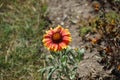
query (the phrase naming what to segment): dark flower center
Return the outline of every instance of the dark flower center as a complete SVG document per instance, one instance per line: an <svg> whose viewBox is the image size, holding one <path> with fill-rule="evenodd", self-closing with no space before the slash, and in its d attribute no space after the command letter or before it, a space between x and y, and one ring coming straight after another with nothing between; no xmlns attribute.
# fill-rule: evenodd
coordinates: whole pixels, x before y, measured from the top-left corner
<svg viewBox="0 0 120 80"><path fill-rule="evenodd" d="M58 43L62 41L62 36L58 31L56 34L55 32L52 36L52 39L54 43Z"/></svg>

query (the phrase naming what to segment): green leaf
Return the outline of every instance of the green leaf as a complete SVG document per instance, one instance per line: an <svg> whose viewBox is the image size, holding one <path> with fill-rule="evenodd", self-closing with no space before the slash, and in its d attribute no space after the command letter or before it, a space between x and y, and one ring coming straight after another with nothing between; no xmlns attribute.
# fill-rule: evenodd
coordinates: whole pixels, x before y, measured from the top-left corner
<svg viewBox="0 0 120 80"><path fill-rule="evenodd" d="M66 54L70 54L69 53L72 49L69 45L68 47L65 51Z"/></svg>
<svg viewBox="0 0 120 80"><path fill-rule="evenodd" d="M75 58L75 54L73 53L76 53L72 50L71 49L70 53L73 58L74 60Z"/></svg>
<svg viewBox="0 0 120 80"><path fill-rule="evenodd" d="M79 67L75 66L73 66L75 67L71 70L74 71Z"/></svg>
<svg viewBox="0 0 120 80"><path fill-rule="evenodd" d="M68 56L68 57L70 61L70 64L74 64L76 62L75 59L75 57L74 59L72 55Z"/></svg>
<svg viewBox="0 0 120 80"><path fill-rule="evenodd" d="M55 66L48 66L50 67L46 67L38 70L39 73L40 71L42 75L47 71L54 67Z"/></svg>
<svg viewBox="0 0 120 80"><path fill-rule="evenodd" d="M56 68L52 68L50 71L50 72L47 77L47 80L52 80L52 75L58 67L54 67Z"/></svg>
<svg viewBox="0 0 120 80"><path fill-rule="evenodd" d="M84 54L85 50L83 49L78 49L78 53L82 55Z"/></svg>
<svg viewBox="0 0 120 80"><path fill-rule="evenodd" d="M77 54L78 52L78 56L76 57L78 61L82 60L82 58L84 54L85 50L83 49L78 49Z"/></svg>
<svg viewBox="0 0 120 80"><path fill-rule="evenodd" d="M61 62L63 65L64 67L66 65L67 61L67 55L64 55L63 57L62 55Z"/></svg>
<svg viewBox="0 0 120 80"><path fill-rule="evenodd" d="M61 59L62 64L64 62L65 62L67 57L66 56L65 54Z"/></svg>
<svg viewBox="0 0 120 80"><path fill-rule="evenodd" d="M71 80L75 79L75 75L71 75L70 78Z"/></svg>

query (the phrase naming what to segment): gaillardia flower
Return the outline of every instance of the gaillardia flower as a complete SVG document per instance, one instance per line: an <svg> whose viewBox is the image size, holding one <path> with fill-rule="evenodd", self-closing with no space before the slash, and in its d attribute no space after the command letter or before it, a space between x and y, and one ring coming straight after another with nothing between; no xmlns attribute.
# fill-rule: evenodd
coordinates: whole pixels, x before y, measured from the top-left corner
<svg viewBox="0 0 120 80"><path fill-rule="evenodd" d="M43 38L43 41L42 41L44 45L49 49L47 50L56 51L61 51L63 49L67 48L68 45L71 41L71 35L68 29L64 29L62 26L58 25L57 27L53 29L51 28L50 30L46 31L46 33Z"/></svg>

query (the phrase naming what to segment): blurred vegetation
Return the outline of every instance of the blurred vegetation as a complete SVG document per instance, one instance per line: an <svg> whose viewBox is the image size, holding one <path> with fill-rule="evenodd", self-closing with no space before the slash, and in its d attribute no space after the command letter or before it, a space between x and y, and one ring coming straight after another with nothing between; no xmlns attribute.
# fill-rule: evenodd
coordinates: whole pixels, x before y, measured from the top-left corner
<svg viewBox="0 0 120 80"><path fill-rule="evenodd" d="M100 42L96 44L96 47L98 47L97 49L99 53L102 58L102 61L101 59L100 64L104 65L103 69L108 70L110 70L112 68L111 74L115 75L115 78L113 79L118 80L120 77L120 68L119 70L120 64L120 15L117 13L112 11L108 13L107 13L103 11L103 12L98 18L98 20L97 18L95 22L96 26L95 25L96 29L96 33L98 33L101 37L95 41ZM104 43L104 45L101 44Z"/></svg>
<svg viewBox="0 0 120 80"><path fill-rule="evenodd" d="M116 6L119 4L120 4L120 3L114 3L116 1L111 1L113 0L106 2L103 1L105 0L101 0L101 2L106 3L100 5L99 2L98 2L94 4L98 6L93 6L94 11L92 12L96 15L93 17L89 17L87 20L87 22L85 21L82 22L82 27L81 25L79 32L80 30L80 35L84 40L89 42L89 40L92 44L92 48L96 48L100 55L102 59L98 62L103 66L104 66L103 69L106 70L111 70L110 77L112 78L109 80L116 80L120 79L120 14L118 8L119 10L120 6ZM105 7L105 6L110 3L111 7L109 9ZM87 48L89 47L88 45ZM117 1L119 2L119 0ZM112 5L113 4L115 5ZM113 8L115 9L112 9ZM110 11L107 11L108 10ZM112 76L114 77L111 77Z"/></svg>
<svg viewBox="0 0 120 80"><path fill-rule="evenodd" d="M39 66L43 66L43 62L41 60L41 54L43 53L41 47L42 46L41 42L43 30L46 26L48 23L43 17L47 8L47 6L46 2L42 2L46 0L39 0L0 0L0 80L40 80L40 74L36 71L41 67Z"/></svg>

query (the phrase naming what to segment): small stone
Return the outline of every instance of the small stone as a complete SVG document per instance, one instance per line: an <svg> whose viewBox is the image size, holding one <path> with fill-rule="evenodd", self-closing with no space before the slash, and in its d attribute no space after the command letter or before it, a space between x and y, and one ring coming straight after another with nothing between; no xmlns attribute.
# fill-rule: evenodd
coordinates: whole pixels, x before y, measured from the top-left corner
<svg viewBox="0 0 120 80"><path fill-rule="evenodd" d="M66 28L69 28L69 26L66 26Z"/></svg>
<svg viewBox="0 0 120 80"><path fill-rule="evenodd" d="M59 23L63 26L64 24L64 22Z"/></svg>
<svg viewBox="0 0 120 80"><path fill-rule="evenodd" d="M78 19L73 19L71 21L73 24L77 24L78 23Z"/></svg>
<svg viewBox="0 0 120 80"><path fill-rule="evenodd" d="M57 20L59 21L60 19L58 16Z"/></svg>
<svg viewBox="0 0 120 80"><path fill-rule="evenodd" d="M67 19L65 18L69 17L65 14L63 17L63 21Z"/></svg>

